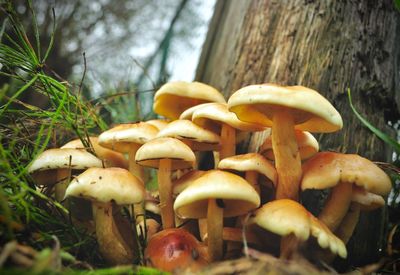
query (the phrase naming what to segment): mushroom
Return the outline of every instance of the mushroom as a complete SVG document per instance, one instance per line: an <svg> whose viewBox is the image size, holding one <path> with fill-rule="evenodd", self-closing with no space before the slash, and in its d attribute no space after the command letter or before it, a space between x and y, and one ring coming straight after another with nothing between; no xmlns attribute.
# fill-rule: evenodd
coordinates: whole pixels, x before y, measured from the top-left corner
<svg viewBox="0 0 400 275"><path fill-rule="evenodd" d="M208 264L207 253L206 247L202 244L192 235L185 230L180 228L169 228L161 231L155 234L148 242L145 252L145 260L148 265L167 272L182 271L196 272L201 268Z"/></svg>
<svg viewBox="0 0 400 275"><path fill-rule="evenodd" d="M161 119L154 119L150 120L147 120L146 123L152 125L158 129L160 131L166 127L169 123L169 120Z"/></svg>
<svg viewBox="0 0 400 275"><path fill-rule="evenodd" d="M307 131L295 130L295 135L298 146L300 157L302 161L308 159L314 155L319 151L319 146L318 142L312 134ZM275 159L272 147L272 137L271 135L266 138L264 142L259 149L259 153L263 155L270 160L275 160Z"/></svg>
<svg viewBox="0 0 400 275"><path fill-rule="evenodd" d="M215 132L219 133L222 142L219 154L219 159L223 159L235 155L236 151L236 138L237 130L244 131L260 131L265 130L265 127L244 122L239 120L236 115L228 110L226 103L209 103L198 107L192 114L192 121L196 124L206 129L209 129Z"/></svg>
<svg viewBox="0 0 400 275"><path fill-rule="evenodd" d="M261 227L282 237L280 254L281 258L290 259L297 250L299 245L309 239L310 235L316 238L320 247L329 249L333 253L337 254L343 258L347 258L347 251L345 246L342 241L333 234L327 227L304 208L301 204L289 199L279 199L265 204L255 212L255 216L249 221Z"/></svg>
<svg viewBox="0 0 400 275"><path fill-rule="evenodd" d="M37 156L30 164L28 168L28 171L32 176L38 185L48 185L55 184L55 199L60 202L64 197L66 188L71 177L72 170L84 170L90 167L102 167L103 165L101 160L85 150L81 149L73 149L65 148L63 149L48 149Z"/></svg>
<svg viewBox="0 0 400 275"><path fill-rule="evenodd" d="M217 170L209 170L195 180L189 185L177 196L174 204L174 208L176 215L182 218L207 218L208 242L208 248L210 261L220 260L222 256L223 217L231 217L243 215L249 211L258 207L260 203L260 197L251 185L248 184L245 180L238 176L228 172Z"/></svg>
<svg viewBox="0 0 400 275"><path fill-rule="evenodd" d="M137 204L143 201L145 192L142 181L126 170L121 168L90 168L73 179L66 190L66 197L72 196L85 198L92 202L95 223L96 225L96 235L100 251L104 258L111 264L126 264L131 263L138 258L138 247L134 247L136 241L128 241L123 239L120 231L117 227L113 215L113 202L118 205L126 205Z"/></svg>
<svg viewBox="0 0 400 275"><path fill-rule="evenodd" d="M323 189L332 188L329 196L321 212L318 217L331 231L335 231L348 211L352 199L355 186L367 192L382 196L387 195L391 189L391 183L390 179L385 172L376 165L367 159L355 154L345 154L330 152L320 152L303 164L303 178L301 184L302 190L311 189Z"/></svg>
<svg viewBox="0 0 400 275"><path fill-rule="evenodd" d="M171 173L172 170L183 169L193 167L195 160L195 156L192 150L184 143L177 139L167 137L163 138L156 138L148 142L141 147L139 149L136 154L136 161L139 165L158 168L158 187L160 200L160 204L162 223L164 229L174 227L174 217L172 196Z"/></svg>
<svg viewBox="0 0 400 275"><path fill-rule="evenodd" d="M259 85L252 85L242 88L237 91L229 98L228 103L229 110L235 113L240 120L272 128L272 143L275 159L275 164L278 175L278 182L276 198L290 198L298 201L299 186L301 178L301 160L295 134L295 129L313 132L333 132L341 129L343 123L340 115L336 110L324 97L314 90L301 86L282 86L274 84L263 84Z"/></svg>
<svg viewBox="0 0 400 275"><path fill-rule="evenodd" d="M245 172L245 179L254 187L256 191L260 194L260 187L258 183L258 174L261 174L268 178L274 186L277 181L277 176L276 171L273 165L261 155L257 153L248 153L246 154L238 155L226 158L220 161L218 165L218 169L222 169L226 170L228 169Z"/></svg>
<svg viewBox="0 0 400 275"><path fill-rule="evenodd" d="M187 109L193 106L208 102L219 102L224 103L226 102L223 96L219 91L212 87L203 83L197 82L191 82L178 81L174 82L170 82L165 84L155 93L153 107L154 112L169 119L174 120L178 119L181 113Z"/></svg>
<svg viewBox="0 0 400 275"><path fill-rule="evenodd" d="M98 141L98 137L89 137L89 141L97 157L104 161L104 167L118 167L128 169L128 163L123 154L114 151L106 148L99 145ZM81 149L86 149L88 152L88 148L82 143L81 139L76 139L67 143L60 148L62 149L66 148Z"/></svg>

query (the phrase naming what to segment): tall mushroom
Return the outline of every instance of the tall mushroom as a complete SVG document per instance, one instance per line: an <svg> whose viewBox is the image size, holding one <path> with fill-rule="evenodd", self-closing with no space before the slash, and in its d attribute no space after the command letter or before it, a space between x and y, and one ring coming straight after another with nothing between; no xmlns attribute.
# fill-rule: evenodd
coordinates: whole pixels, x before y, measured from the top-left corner
<svg viewBox="0 0 400 275"><path fill-rule="evenodd" d="M216 261L222 258L223 217L232 217L242 215L253 209L257 208L260 203L260 198L255 189L240 177L228 172L217 170L210 170L205 173L196 179L177 196L174 205L174 209L177 215L182 218L207 218L208 242L208 246L210 261Z"/></svg>
<svg viewBox="0 0 400 275"><path fill-rule="evenodd" d="M257 124L263 126L272 128L272 143L275 159L275 163L278 175L277 198L290 198L296 200L298 199L299 187L302 172L301 169L301 160L295 135L295 129L306 131L323 133L336 131L341 128L343 123L340 115L336 110L324 97L314 90L301 86L282 86L274 84L263 84L259 85L252 85L242 88L237 91L229 98L228 103L229 110L235 113L240 120Z"/></svg>
<svg viewBox="0 0 400 275"><path fill-rule="evenodd" d="M139 149L136 154L136 162L140 165L154 168L158 168L158 187L160 199L160 204L162 223L164 229L174 227L174 218L172 193L171 172L173 170L189 168L193 167L195 160L195 156L192 150L185 144L179 140L173 138L166 137L162 138L156 138L148 142L141 147Z"/></svg>
<svg viewBox="0 0 400 275"><path fill-rule="evenodd" d="M70 196L81 197L92 201L95 224L96 224L96 234L100 252L107 261L112 264L129 264L139 257L138 248L133 246L137 243L124 240L114 221L113 212L113 202L118 205L128 205L142 203L145 193L142 181L133 175L127 170L120 168L90 168L72 180L66 191L66 197Z"/></svg>

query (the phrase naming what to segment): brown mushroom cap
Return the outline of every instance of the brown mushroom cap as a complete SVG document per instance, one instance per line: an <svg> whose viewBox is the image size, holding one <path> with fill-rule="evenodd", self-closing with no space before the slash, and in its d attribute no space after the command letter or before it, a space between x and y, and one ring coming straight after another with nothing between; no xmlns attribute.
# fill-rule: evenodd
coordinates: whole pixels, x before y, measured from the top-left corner
<svg viewBox="0 0 400 275"><path fill-rule="evenodd" d="M155 168L159 168L159 163L161 159L171 159L172 162L171 167L172 170L189 168L193 167L195 160L195 156L192 150L185 144L181 141L177 139L168 137L164 137L162 138L156 138L152 140L141 146L138 150L136 154L136 162L141 165Z"/></svg>
<svg viewBox="0 0 400 275"><path fill-rule="evenodd" d="M163 271L170 272L180 270L185 270L189 269L191 272L195 271L208 264L207 256L205 252L205 246L198 241L195 237L183 229L177 228L167 229L159 232L152 236L147 245L145 252L145 259L148 264Z"/></svg>
<svg viewBox="0 0 400 275"><path fill-rule="evenodd" d="M94 201L106 203L114 200L117 205L134 204L143 201L145 194L143 183L138 178L131 174L128 170L114 167L115 168L90 168L72 180L66 191L66 197L71 196L80 197Z"/></svg>
<svg viewBox="0 0 400 275"><path fill-rule="evenodd" d="M181 113L192 106L208 102L226 102L223 96L219 91L212 87L203 83L197 82L192 82L192 83L181 81L177 81L175 82L170 82L163 85L155 94L153 108L154 112L158 114L173 120L178 119Z"/></svg>
<svg viewBox="0 0 400 275"><path fill-rule="evenodd" d="M116 126L104 132L100 135L98 140L100 145L122 153L126 153L130 151L132 143L133 144L141 145L156 137L158 130L155 126L144 122L134 123L135 124L130 123L122 124Z"/></svg>
<svg viewBox="0 0 400 275"><path fill-rule="evenodd" d="M333 132L341 129L343 124L341 116L331 104L321 95L317 91L301 86L284 86L267 83L265 84L247 86L238 90L229 98L228 103L229 110L237 114L239 119L248 122L268 127L272 127L272 121L275 111L282 107L291 112L297 130L316 132Z"/></svg>
<svg viewBox="0 0 400 275"><path fill-rule="evenodd" d="M128 168L128 162L122 154L106 148L102 146L99 145L98 141L98 137L89 137L90 141L95 153L100 159L104 160L106 168L107 167L113 167ZM89 149L85 147L80 139L76 139L67 143L61 147L61 149L65 148L84 149Z"/></svg>
<svg viewBox="0 0 400 275"><path fill-rule="evenodd" d="M251 185L248 184L243 178L228 172L217 170L210 170L195 180L178 195L174 204L174 209L177 215L182 218L207 218L208 199L219 199L223 201L223 214L225 217L229 217L242 215L253 209L258 207L260 203L260 197Z"/></svg>
<svg viewBox="0 0 400 275"><path fill-rule="evenodd" d="M311 189L327 189L335 186L340 182L352 183L372 193L383 196L387 195L390 191L392 187L390 179L386 173L371 161L358 155L352 154L345 154L330 152L320 152L303 164L303 177L301 186L302 190Z"/></svg>

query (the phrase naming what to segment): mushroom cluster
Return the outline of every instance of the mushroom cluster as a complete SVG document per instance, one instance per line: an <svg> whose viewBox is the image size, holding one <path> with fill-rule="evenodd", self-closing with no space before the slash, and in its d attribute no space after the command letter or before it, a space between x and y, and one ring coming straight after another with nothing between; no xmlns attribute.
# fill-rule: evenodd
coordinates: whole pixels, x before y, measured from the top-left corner
<svg viewBox="0 0 400 275"><path fill-rule="evenodd" d="M138 235L147 240L144 263L166 271L185 269L196 270L209 263L233 257L232 251L241 251L241 244L245 241L256 248L289 259L302 248L310 246L309 238L313 236L321 249L344 258L348 255L345 246L356 226L359 210L370 210L383 206L391 186L389 177L375 164L361 156L329 152L320 152L318 143L311 133L330 133L342 128L341 116L331 104L316 91L302 86L283 86L275 84L252 85L239 89L226 101L220 92L204 83L179 81L165 84L155 93L153 109L162 119L118 125L90 140L97 157L85 151L85 147L78 141L70 142L60 149L49 149L31 163L29 169L38 184L56 186L56 199L79 197L91 205L91 217L101 253L110 264L132 263L139 258ZM298 202L301 189L329 189L331 192L321 213L316 218ZM268 135L257 152L236 155L236 146L244 133L262 131ZM144 169L158 168L158 194L147 191ZM213 169L206 171L199 170L199 159L205 150L213 153ZM121 205L128 205L135 210L130 212L131 218L137 225L131 227L121 220ZM72 169L80 169L72 175Z"/></svg>

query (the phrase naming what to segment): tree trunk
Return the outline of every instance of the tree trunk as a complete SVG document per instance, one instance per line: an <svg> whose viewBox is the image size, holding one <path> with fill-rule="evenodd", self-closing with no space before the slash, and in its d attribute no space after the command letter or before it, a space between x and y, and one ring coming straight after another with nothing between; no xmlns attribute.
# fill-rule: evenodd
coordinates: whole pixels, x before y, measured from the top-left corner
<svg viewBox="0 0 400 275"><path fill-rule="evenodd" d="M357 1L341 1L329 0L323 1L269 0L227 1L219 0L217 4L200 60L196 76L197 80L207 83L221 90L227 98L236 90L246 85L270 82L288 85L303 85L319 91L336 107L343 117L344 126L341 131L331 134L317 135L322 150L331 150L346 153L357 153L374 161L391 161L391 152L379 139L363 126L351 111L347 97L347 88L351 89L354 104L358 111L374 125L386 132L391 131L387 125L388 121L396 122L399 118L398 106L399 96L394 93L399 90L400 38L400 15L391 0ZM384 234L382 223L382 210L362 215L354 236L348 247L352 264L361 265L375 261L379 256L379 246ZM248 151L255 151L262 141L264 135L257 133L252 136Z"/></svg>

